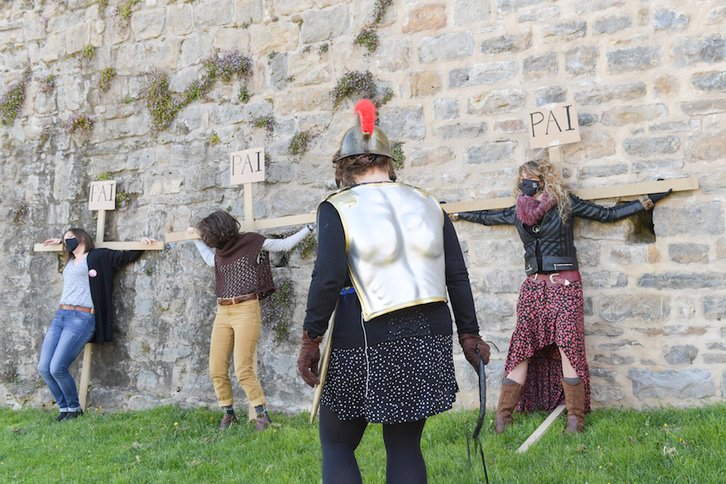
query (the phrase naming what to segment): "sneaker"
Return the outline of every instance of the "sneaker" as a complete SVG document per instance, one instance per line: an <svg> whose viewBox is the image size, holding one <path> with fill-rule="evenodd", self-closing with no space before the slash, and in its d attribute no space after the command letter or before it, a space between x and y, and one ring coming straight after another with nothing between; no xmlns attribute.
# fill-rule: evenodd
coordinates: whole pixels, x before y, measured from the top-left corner
<svg viewBox="0 0 726 484"><path fill-rule="evenodd" d="M259 432L269 427L271 423L271 419L266 411L262 414L258 414L256 421L256 428L255 432Z"/></svg>
<svg viewBox="0 0 726 484"><path fill-rule="evenodd" d="M57 422L59 422L67 418L69 412L60 412L56 419L54 420Z"/></svg>
<svg viewBox="0 0 726 484"><path fill-rule="evenodd" d="M228 429L231 425L239 423L238 418L233 414L226 414L226 412L219 426L219 430L224 430Z"/></svg>
<svg viewBox="0 0 726 484"><path fill-rule="evenodd" d="M76 411L70 411L66 413L66 417L62 420L69 420L78 418L78 417L83 415L84 413L82 409L80 409Z"/></svg>

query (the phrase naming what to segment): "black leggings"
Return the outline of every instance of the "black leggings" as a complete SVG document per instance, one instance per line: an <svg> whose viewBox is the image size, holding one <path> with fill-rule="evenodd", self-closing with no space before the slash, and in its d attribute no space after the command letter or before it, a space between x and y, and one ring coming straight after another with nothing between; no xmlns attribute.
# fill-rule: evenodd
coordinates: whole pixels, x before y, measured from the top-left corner
<svg viewBox="0 0 726 484"><path fill-rule="evenodd" d="M337 415L322 404L320 410L319 432L322 450L322 476L324 484L353 484L362 483L360 471L354 453L361 440L367 425L366 420L362 417L352 420L340 420ZM420 447L421 438L426 419L398 424L383 424L383 435L387 456L386 479L387 484L422 484L427 482L426 466Z"/></svg>

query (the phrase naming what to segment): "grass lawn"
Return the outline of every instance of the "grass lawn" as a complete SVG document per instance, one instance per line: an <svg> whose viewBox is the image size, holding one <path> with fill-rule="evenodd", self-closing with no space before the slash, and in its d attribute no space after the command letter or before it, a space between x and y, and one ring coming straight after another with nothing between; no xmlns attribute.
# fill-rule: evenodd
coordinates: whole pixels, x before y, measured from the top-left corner
<svg viewBox="0 0 726 484"><path fill-rule="evenodd" d="M207 483L319 483L321 455L316 425L308 425L308 415L273 415L274 427L257 435L248 422L224 432L216 431L222 413L205 409L184 409L168 406L140 412L110 413L94 408L78 420L56 423L56 412L0 409L0 482L79 483ZM587 416L586 432L572 437L561 433L566 420L560 418L540 441L523 454L514 452L545 418L545 414L515 415L515 426L501 436L493 436L493 413L489 413L481 436L491 483L726 483L726 405L720 404L701 408L684 410L668 408L648 411L598 410ZM471 467L467 460L466 432L471 433L476 422L476 411L453 411L428 419L422 442L430 483L484 483L484 474L480 460L473 453ZM357 453L365 483L385 483L385 456L380 425L371 425Z"/></svg>

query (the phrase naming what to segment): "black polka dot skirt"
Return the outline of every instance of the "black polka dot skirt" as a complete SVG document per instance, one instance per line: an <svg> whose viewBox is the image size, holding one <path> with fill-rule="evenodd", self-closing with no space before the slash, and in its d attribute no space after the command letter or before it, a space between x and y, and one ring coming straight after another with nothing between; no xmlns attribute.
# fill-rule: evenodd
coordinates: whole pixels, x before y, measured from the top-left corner
<svg viewBox="0 0 726 484"><path fill-rule="evenodd" d="M342 310L339 304L335 330L333 334L334 344L321 399L322 403L336 413L342 421L363 417L370 423L401 423L419 420L451 409L458 388L455 378L452 350L451 319L448 320L448 335L445 321L440 321L442 312L438 311L432 319L426 306L399 311L388 317L382 317L367 323L360 322L360 312Z"/></svg>

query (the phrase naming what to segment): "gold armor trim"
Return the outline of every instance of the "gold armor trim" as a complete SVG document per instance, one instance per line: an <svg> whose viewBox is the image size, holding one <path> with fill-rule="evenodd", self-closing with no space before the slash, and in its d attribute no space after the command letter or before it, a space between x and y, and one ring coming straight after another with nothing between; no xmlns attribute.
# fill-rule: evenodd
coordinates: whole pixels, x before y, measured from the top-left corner
<svg viewBox="0 0 726 484"><path fill-rule="evenodd" d="M447 301L443 233L444 215L438 201L430 194L417 188L399 183L387 182L364 184L345 189L326 198L340 215L346 238L346 250L350 275L361 305L365 321L393 311L426 303Z"/></svg>

